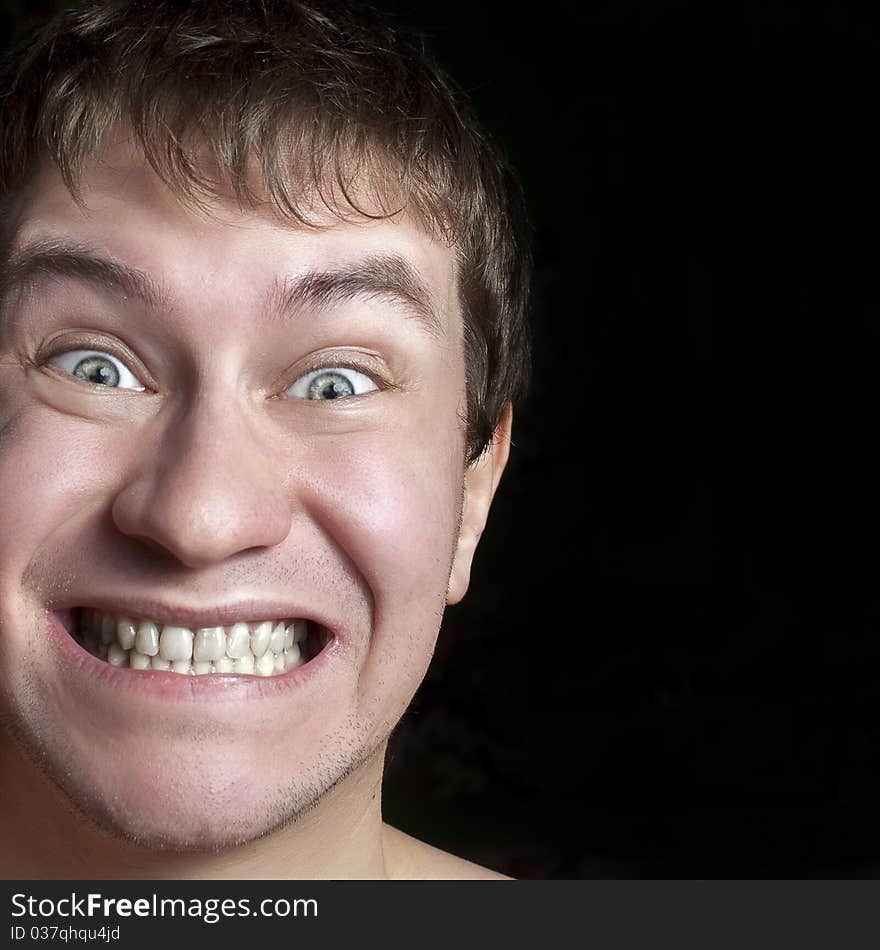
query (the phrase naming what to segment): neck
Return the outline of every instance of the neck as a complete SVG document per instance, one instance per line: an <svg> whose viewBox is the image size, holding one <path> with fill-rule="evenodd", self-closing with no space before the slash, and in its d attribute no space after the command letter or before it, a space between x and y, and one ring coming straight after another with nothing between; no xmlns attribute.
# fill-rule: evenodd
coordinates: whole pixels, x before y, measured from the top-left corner
<svg viewBox="0 0 880 950"><path fill-rule="evenodd" d="M93 825L40 773L1 729L0 734L0 879L314 879L387 878L382 834L381 789L384 747L329 791L311 810L286 827L253 842L216 852L167 852L148 849L115 837Z"/></svg>

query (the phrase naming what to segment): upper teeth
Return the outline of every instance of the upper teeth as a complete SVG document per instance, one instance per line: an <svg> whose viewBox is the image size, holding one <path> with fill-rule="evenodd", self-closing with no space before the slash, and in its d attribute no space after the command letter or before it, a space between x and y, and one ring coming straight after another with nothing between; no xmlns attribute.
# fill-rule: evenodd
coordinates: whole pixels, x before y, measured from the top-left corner
<svg viewBox="0 0 880 950"><path fill-rule="evenodd" d="M227 627L219 626L194 629L175 624L163 624L147 619L137 619L88 608L81 610L81 631L85 648L116 666L130 666L137 669L155 669L185 673L256 673L262 675L281 673L302 663L301 647L307 636L308 625L306 620L266 620L249 623L237 622Z"/></svg>

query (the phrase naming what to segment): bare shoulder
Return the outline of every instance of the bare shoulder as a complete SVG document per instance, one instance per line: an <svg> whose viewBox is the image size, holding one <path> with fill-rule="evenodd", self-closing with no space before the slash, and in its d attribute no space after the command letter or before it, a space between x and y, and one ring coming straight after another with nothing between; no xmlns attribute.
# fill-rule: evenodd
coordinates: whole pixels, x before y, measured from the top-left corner
<svg viewBox="0 0 880 950"><path fill-rule="evenodd" d="M441 880L512 880L506 876L443 851L418 840L384 823L383 828L383 843L388 874L391 879Z"/></svg>

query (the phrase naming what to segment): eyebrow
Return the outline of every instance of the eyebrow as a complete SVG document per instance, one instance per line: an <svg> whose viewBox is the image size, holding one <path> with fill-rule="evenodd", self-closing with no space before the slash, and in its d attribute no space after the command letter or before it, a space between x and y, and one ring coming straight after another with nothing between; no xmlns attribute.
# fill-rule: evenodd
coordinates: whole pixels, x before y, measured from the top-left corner
<svg viewBox="0 0 880 950"><path fill-rule="evenodd" d="M395 254L371 255L355 264L335 269L312 271L276 282L270 295L271 305L279 316L307 309L325 309L341 303L358 299L374 299L383 300L402 306L406 315L412 317L431 335L437 337L443 335L443 324L433 305L431 295L415 268L402 256Z"/></svg>
<svg viewBox="0 0 880 950"><path fill-rule="evenodd" d="M62 277L74 278L126 297L133 297L154 308L159 308L167 303L168 293L146 272L106 257L88 246L60 240L37 240L12 252L0 273L0 302L5 303L13 292L31 292L40 279Z"/></svg>
<svg viewBox="0 0 880 950"><path fill-rule="evenodd" d="M360 299L379 299L402 305L407 316L413 317L431 336L442 336L443 324L433 305L430 293L415 269L406 259L396 254L379 254L337 269L311 270L297 276L275 280L269 295L269 310L282 317L306 309L327 309L344 302ZM155 309L166 308L169 296L166 289L146 272L115 260L86 245L60 240L37 240L13 251L0 274L0 304L5 304L12 292L31 292L40 279L60 277L72 278L126 297L132 297Z"/></svg>

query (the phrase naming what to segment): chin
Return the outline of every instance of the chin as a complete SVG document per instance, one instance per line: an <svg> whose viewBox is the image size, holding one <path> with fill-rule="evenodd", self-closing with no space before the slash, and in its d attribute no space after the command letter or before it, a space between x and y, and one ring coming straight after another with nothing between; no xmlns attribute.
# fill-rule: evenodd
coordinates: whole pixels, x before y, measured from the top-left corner
<svg viewBox="0 0 880 950"><path fill-rule="evenodd" d="M295 814L279 822L268 821L264 816L224 816L210 815L194 807L160 813L156 811L136 815L125 811L119 812L108 809L105 801L96 798L82 800L76 803L78 809L89 822L111 837L123 840L149 851L196 852L217 852L243 845L262 837L295 819Z"/></svg>
<svg viewBox="0 0 880 950"><path fill-rule="evenodd" d="M82 749L70 743L70 736L38 729L12 730L23 755L37 766L47 779L62 794L79 819L113 839L127 841L145 850L191 852L219 851L246 844L287 826L318 805L327 793L358 769L384 743L365 749L337 747L316 758L319 763L306 768L291 764L303 758L291 753L290 759L273 754L272 743L260 743L258 734L240 738L238 743L221 742L218 737L202 736L195 752L191 736L130 744L136 748L114 749L112 742L101 748Z"/></svg>

